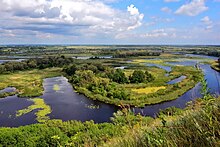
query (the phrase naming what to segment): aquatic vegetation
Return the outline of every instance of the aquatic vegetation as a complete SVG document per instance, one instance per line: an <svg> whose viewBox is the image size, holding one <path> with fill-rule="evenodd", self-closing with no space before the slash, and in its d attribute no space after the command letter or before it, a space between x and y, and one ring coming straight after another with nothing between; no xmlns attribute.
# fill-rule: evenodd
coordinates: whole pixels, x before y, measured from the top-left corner
<svg viewBox="0 0 220 147"><path fill-rule="evenodd" d="M56 85L53 85L53 90L55 91L59 91L60 89L59 85L58 84L54 84Z"/></svg>
<svg viewBox="0 0 220 147"><path fill-rule="evenodd" d="M140 94L145 94L154 93L158 91L159 90L166 89L166 87L165 86L162 86L158 87L149 87L136 89L132 89L132 91L137 93Z"/></svg>
<svg viewBox="0 0 220 147"><path fill-rule="evenodd" d="M0 93L0 98L5 98L6 97L15 95L17 92L3 92L5 93Z"/></svg>
<svg viewBox="0 0 220 147"><path fill-rule="evenodd" d="M34 103L34 104L25 109L19 110L17 112L16 116L19 117L35 110L37 110L37 112L35 114L37 118L36 119L37 121L41 123L45 122L50 119L49 116L46 116L51 113L51 109L49 105L47 105L44 101L44 99L38 98L33 98L35 99L31 99Z"/></svg>
<svg viewBox="0 0 220 147"><path fill-rule="evenodd" d="M90 109L99 109L99 105L96 105L92 104L90 105L86 105L84 106Z"/></svg>

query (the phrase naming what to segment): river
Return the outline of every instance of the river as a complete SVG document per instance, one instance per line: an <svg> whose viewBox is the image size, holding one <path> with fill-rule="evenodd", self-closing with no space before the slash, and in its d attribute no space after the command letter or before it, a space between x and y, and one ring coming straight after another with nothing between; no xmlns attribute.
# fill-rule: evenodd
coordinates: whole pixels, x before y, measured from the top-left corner
<svg viewBox="0 0 220 147"><path fill-rule="evenodd" d="M89 99L82 95L77 94L73 89L71 85L65 77L46 78L43 83L44 89L44 94L39 98L44 98L46 104L50 105L52 112L49 116L52 119L61 119L65 121L70 120L76 120L83 121L92 120L97 123L110 122L110 117L112 117L114 112L116 112L119 108L115 106L96 101ZM29 99L23 98L19 98L15 95L0 99L0 126L10 127L14 127L32 124L37 123L35 114L36 110L22 116L16 118L16 111L22 109L26 108L34 103ZM158 104L145 106L144 108L132 108L135 113L140 113L145 116L150 116L155 117L158 112L163 109L173 106L180 108L184 108L186 105L186 103L197 98L201 97L200 91L202 86L198 83L195 87L188 91L177 99L175 100ZM193 66L198 63L200 67L204 73L206 79L211 93L216 96L220 95L219 80L220 82L220 73L212 69L209 65L200 63L200 60L192 60L172 62L166 64L175 65ZM166 84L172 84L184 79L186 77L180 77ZM15 89L10 87L0 91L1 92L10 91ZM59 90L54 91L54 85L59 85ZM166 70L170 70L169 66L166 66L165 69Z"/></svg>

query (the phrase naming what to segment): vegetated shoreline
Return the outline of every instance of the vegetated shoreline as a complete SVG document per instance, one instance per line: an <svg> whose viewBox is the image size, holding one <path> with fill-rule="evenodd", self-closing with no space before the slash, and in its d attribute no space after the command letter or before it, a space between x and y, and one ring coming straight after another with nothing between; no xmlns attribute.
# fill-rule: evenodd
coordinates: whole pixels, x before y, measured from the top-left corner
<svg viewBox="0 0 220 147"><path fill-rule="evenodd" d="M154 105L163 103L171 101L178 99L178 98L186 93L190 90L194 88L196 84L195 85L191 87L186 89L186 91L180 94L176 97L172 97L169 99L158 101L153 103L139 102L139 104L138 105L130 103L129 101L126 102L122 100L112 100L108 98L105 98L105 100L100 100L99 97L104 97L100 95L95 95L91 92L88 90L84 88L76 87L73 86L74 90L79 94L81 94L85 96L90 99L97 101L102 102L113 105L121 107L128 106L134 107L138 107L142 108L149 105Z"/></svg>
<svg viewBox="0 0 220 147"><path fill-rule="evenodd" d="M178 98L190 90L195 87L196 84L198 84L203 76L201 70L195 70L188 75L188 77L178 84L183 84L184 86L180 87L175 89L175 91L167 94L163 92L164 93L158 96L158 94L157 92L150 94L151 95L150 97L146 97L146 99L134 100L121 100L116 98L112 98L112 99L105 96L99 95L101 94L96 94L84 87L80 87L70 82L72 85L74 89L78 94L82 94L88 98L94 100L98 100L98 101L106 103L115 105L121 107L125 106L138 107L144 107L147 105L152 105L170 101L174 100ZM68 80L71 81L71 77L67 76ZM151 101L154 97L157 99L152 102ZM177 69L183 67L176 67ZM154 95L155 93L157 94L155 97Z"/></svg>
<svg viewBox="0 0 220 147"><path fill-rule="evenodd" d="M219 72L220 72L220 66L219 68L218 63L212 63L211 66L211 68Z"/></svg>

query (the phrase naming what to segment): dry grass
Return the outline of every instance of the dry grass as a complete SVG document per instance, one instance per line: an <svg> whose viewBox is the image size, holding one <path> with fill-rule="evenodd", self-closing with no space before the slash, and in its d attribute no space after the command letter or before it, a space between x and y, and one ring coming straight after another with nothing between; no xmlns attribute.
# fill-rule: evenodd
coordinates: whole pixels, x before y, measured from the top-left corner
<svg viewBox="0 0 220 147"><path fill-rule="evenodd" d="M146 63L159 64L163 64L164 62L164 61L159 59L157 60L149 60L145 59L147 60L143 59L137 59L133 60L133 63Z"/></svg>
<svg viewBox="0 0 220 147"><path fill-rule="evenodd" d="M137 89L132 89L132 91L137 93L140 94L146 94L153 93L157 92L157 91L162 89L166 89L166 87L165 86L161 86L159 87L149 87Z"/></svg>

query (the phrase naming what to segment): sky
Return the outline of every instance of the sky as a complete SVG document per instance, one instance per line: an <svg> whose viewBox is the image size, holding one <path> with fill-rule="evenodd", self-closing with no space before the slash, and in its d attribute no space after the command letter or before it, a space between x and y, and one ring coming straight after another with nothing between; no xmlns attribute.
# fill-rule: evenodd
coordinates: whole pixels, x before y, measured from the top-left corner
<svg viewBox="0 0 220 147"><path fill-rule="evenodd" d="M137 44L153 44L162 45L166 44L175 45L220 45L220 0L0 0L0 44Z"/></svg>

